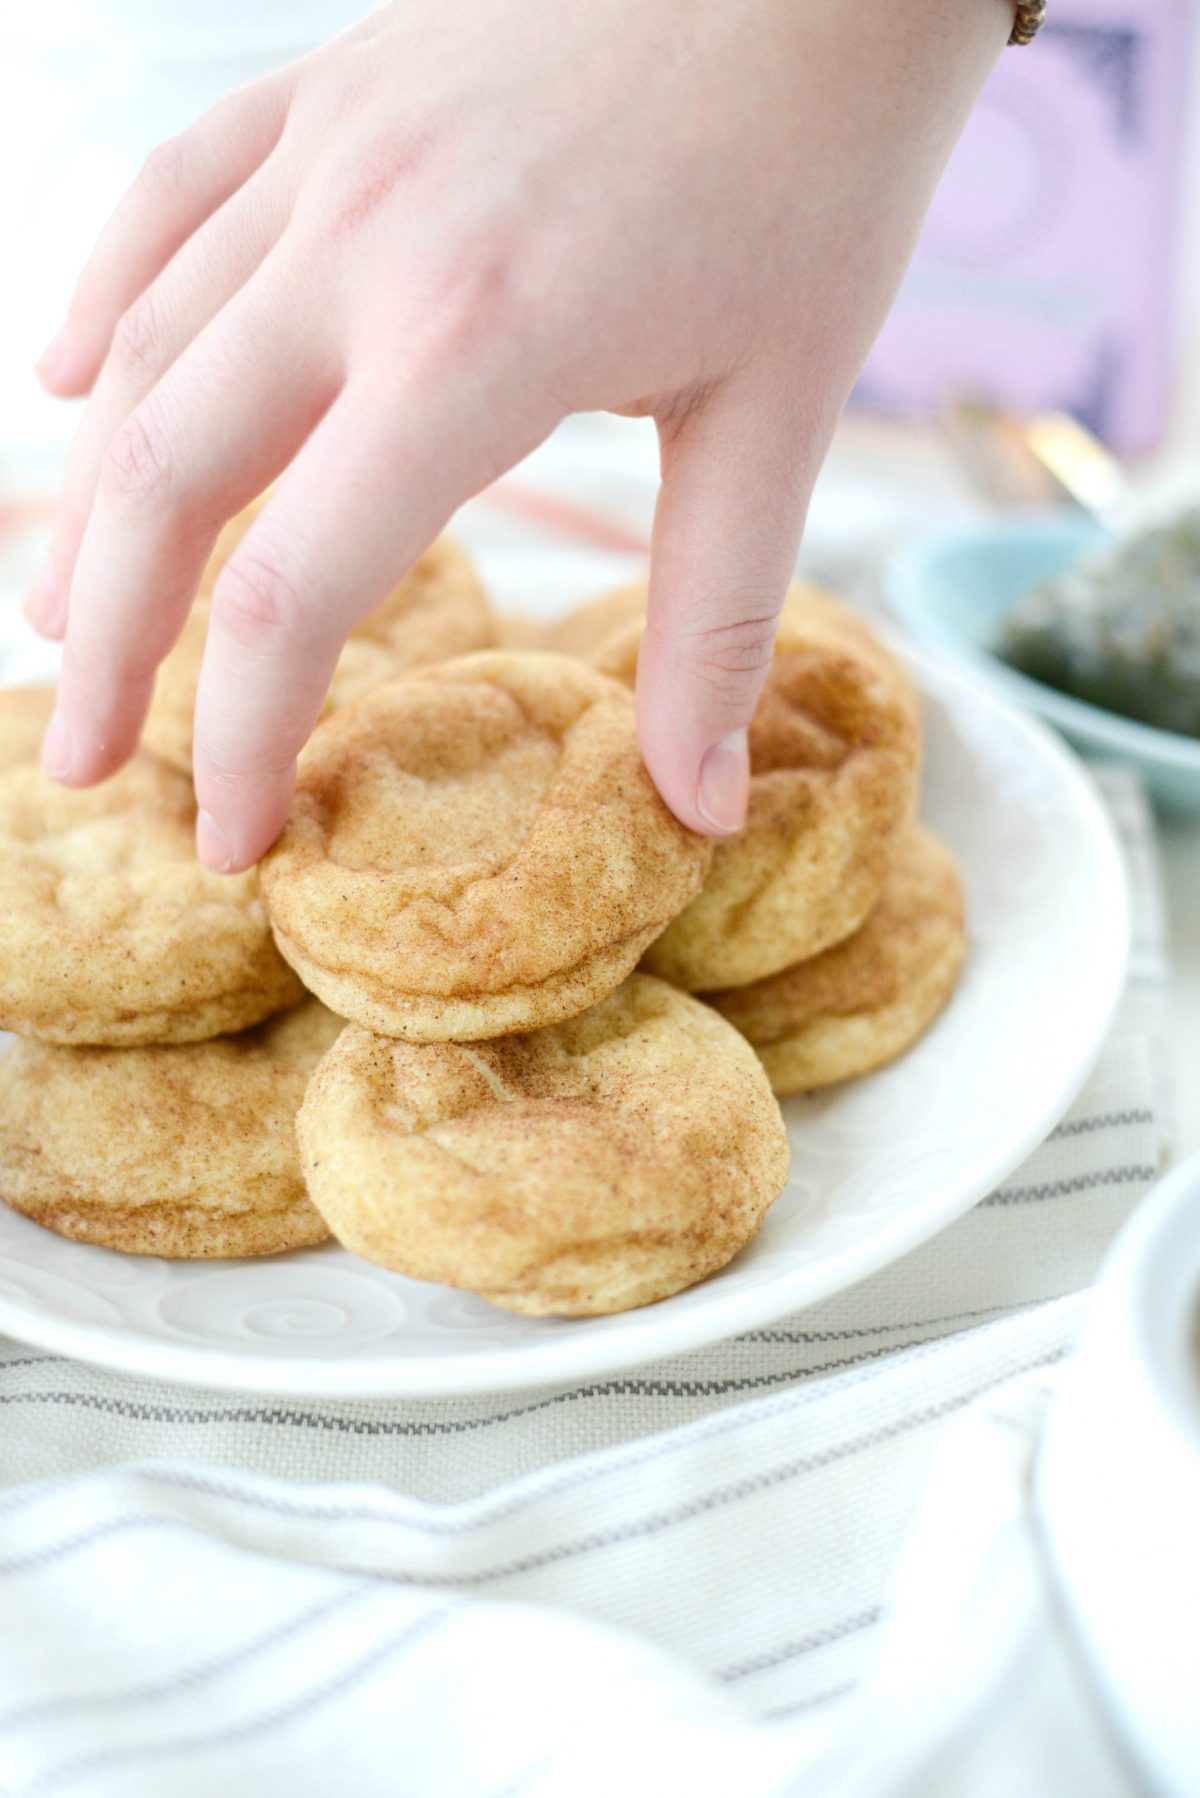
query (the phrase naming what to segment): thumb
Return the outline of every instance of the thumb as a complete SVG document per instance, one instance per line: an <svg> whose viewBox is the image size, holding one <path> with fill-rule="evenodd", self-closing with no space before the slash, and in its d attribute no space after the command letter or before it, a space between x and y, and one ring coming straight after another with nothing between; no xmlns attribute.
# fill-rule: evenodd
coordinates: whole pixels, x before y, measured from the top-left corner
<svg viewBox="0 0 1200 1798"><path fill-rule="evenodd" d="M654 523L647 623L639 654L636 692L639 741L647 767L665 802L681 821L704 835L729 835L744 824L749 787L748 726L770 665L779 613L792 574L819 454L814 452L814 434L794 412L786 416L778 398L723 386L700 401L678 422L659 420L663 478Z"/></svg>

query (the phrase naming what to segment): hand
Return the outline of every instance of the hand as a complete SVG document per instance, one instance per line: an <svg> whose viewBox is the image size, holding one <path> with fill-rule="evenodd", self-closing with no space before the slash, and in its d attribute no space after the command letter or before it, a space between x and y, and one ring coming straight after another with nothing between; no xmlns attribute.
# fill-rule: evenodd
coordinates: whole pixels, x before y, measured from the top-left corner
<svg viewBox="0 0 1200 1798"><path fill-rule="evenodd" d="M655 418L664 476L654 529L649 620L638 674L638 732L648 767L669 806L694 829L721 834L741 825L747 796L746 726L762 683L813 480L848 390L886 313L940 170L1012 22L1007 0L509 0L402 0L293 66L235 95L154 154L101 237L40 373L56 394L92 393L72 454L48 569L26 606L42 630L66 636L57 715L44 749L46 771L74 785L103 780L134 752L159 663L180 630L220 524L278 476L277 490L218 581L196 711L194 763L202 859L229 871L253 863L278 833L289 806L295 770L347 631L381 599L461 502L520 459L571 412L601 407Z"/></svg>

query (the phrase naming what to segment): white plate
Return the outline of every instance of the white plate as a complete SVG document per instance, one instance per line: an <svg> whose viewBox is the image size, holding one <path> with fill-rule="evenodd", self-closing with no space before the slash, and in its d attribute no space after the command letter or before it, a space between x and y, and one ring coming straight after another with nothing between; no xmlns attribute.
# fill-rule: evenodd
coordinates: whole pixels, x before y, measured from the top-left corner
<svg viewBox="0 0 1200 1798"><path fill-rule="evenodd" d="M888 1264L950 1223L1017 1166L1062 1115L1093 1066L1121 989L1127 945L1127 903L1119 849L1088 779L1072 756L1042 728L941 670L915 665L926 701L925 818L949 841L960 859L968 889L969 951L962 982L948 1010L915 1049L890 1069L815 1097L785 1102L793 1155L790 1180L755 1242L718 1275L686 1293L634 1313L585 1321L526 1320L505 1314L472 1296L388 1274L332 1246L260 1261L192 1263L133 1258L62 1240L0 1206L0 1330L28 1342L134 1373L234 1390L347 1399L491 1392L593 1377L757 1326L835 1293Z"/></svg>

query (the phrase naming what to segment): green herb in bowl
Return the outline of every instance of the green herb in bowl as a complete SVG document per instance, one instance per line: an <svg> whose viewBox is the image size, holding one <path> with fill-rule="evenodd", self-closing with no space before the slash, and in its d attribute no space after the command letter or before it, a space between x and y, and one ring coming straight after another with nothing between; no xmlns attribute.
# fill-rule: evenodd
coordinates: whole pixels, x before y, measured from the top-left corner
<svg viewBox="0 0 1200 1798"><path fill-rule="evenodd" d="M1200 510L1198 506L1167 522L1080 558L1062 573L1030 590L1009 614L996 644L997 654L1019 671L1087 702L1165 730L1200 738Z"/></svg>

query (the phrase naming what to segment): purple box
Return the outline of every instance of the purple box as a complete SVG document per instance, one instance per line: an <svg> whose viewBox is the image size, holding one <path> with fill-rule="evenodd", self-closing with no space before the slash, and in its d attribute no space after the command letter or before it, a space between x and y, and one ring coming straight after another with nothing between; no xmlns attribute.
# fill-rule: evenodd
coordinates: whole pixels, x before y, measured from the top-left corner
<svg viewBox="0 0 1200 1798"><path fill-rule="evenodd" d="M857 404L908 415L928 415L954 394L973 394L1018 410L1064 408L1123 452L1136 452L1152 445L1166 422L1173 357L1173 320L1190 33L1188 0L1051 0L1047 23L1032 47L1005 50L945 174L900 295L855 390Z"/></svg>

